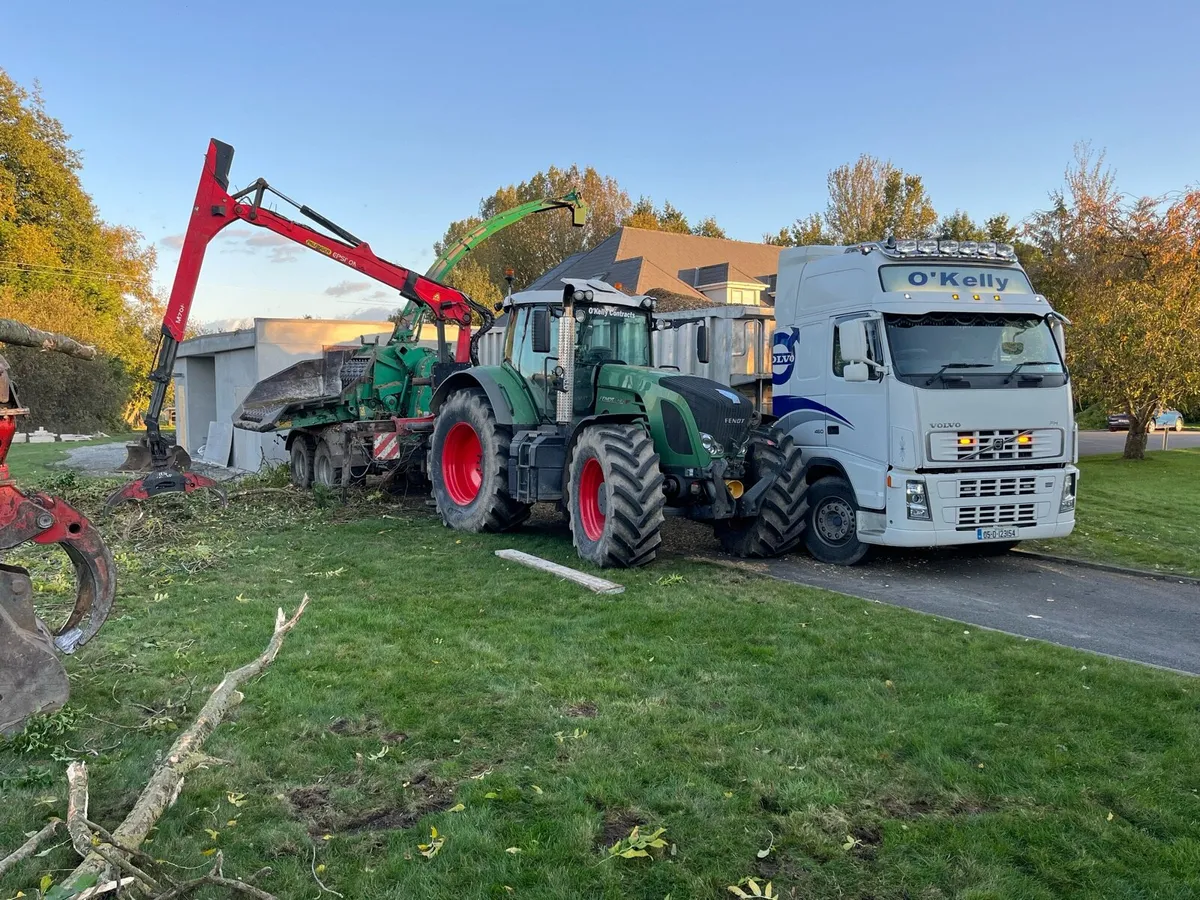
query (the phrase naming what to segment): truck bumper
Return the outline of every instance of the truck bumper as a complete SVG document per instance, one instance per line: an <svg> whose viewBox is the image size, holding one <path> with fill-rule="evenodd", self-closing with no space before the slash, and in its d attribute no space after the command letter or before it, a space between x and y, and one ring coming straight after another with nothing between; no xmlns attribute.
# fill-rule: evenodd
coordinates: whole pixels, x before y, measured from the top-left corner
<svg viewBox="0 0 1200 900"><path fill-rule="evenodd" d="M1061 511L1064 481L1073 476L1077 490L1079 474L1075 466L1069 465L1059 469L1025 470L994 470L949 474L912 473L892 469L886 495L887 508L883 513L862 512L858 518L857 537L864 543L902 547L944 547L977 544L994 540L1020 541L1064 537L1072 532L1075 522L1074 508ZM909 518L906 500L906 483L911 480L923 481L930 516L928 520Z"/></svg>

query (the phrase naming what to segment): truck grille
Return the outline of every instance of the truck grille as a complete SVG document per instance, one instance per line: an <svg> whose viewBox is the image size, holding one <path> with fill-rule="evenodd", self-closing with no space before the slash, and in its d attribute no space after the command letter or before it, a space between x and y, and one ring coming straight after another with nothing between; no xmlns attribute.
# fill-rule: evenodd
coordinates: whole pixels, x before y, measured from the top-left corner
<svg viewBox="0 0 1200 900"><path fill-rule="evenodd" d="M935 432L929 435L931 462L972 462L1021 461L1060 456L1063 448L1063 434L1061 428L1041 429L996 429L971 431Z"/></svg>
<svg viewBox="0 0 1200 900"><path fill-rule="evenodd" d="M958 490L957 495L959 499L1012 497L1036 494L1036 476L1022 476L1017 477L963 479L957 482Z"/></svg>
<svg viewBox="0 0 1200 900"><path fill-rule="evenodd" d="M982 526L1005 525L1032 525L1036 523L1036 504L1031 503L984 506L962 507L957 509L957 528L966 529Z"/></svg>

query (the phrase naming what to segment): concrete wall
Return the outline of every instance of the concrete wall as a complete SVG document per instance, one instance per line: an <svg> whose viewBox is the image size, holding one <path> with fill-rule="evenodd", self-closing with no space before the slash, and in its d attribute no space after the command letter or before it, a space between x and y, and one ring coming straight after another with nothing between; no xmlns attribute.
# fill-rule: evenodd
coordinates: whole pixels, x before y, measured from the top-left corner
<svg viewBox="0 0 1200 900"><path fill-rule="evenodd" d="M175 389L177 442L193 455L205 441L208 423L216 418L216 393L214 360L212 356L202 357L189 357L178 359L175 366Z"/></svg>

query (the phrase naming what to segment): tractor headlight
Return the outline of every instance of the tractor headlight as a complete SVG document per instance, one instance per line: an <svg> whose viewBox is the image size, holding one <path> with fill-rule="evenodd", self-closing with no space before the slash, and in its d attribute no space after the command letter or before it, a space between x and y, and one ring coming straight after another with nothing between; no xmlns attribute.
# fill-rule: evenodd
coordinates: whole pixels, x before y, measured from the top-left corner
<svg viewBox="0 0 1200 900"><path fill-rule="evenodd" d="M713 457L723 457L725 452L723 446L711 435L707 433L701 432L699 436L701 445L708 454Z"/></svg>
<svg viewBox="0 0 1200 900"><path fill-rule="evenodd" d="M915 520L931 521L932 517L928 502L925 482L921 480L905 480L905 495L907 518Z"/></svg>
<svg viewBox="0 0 1200 900"><path fill-rule="evenodd" d="M1074 510L1076 505L1077 483L1077 475L1074 473L1070 473L1065 476L1062 494L1060 504L1060 514Z"/></svg>

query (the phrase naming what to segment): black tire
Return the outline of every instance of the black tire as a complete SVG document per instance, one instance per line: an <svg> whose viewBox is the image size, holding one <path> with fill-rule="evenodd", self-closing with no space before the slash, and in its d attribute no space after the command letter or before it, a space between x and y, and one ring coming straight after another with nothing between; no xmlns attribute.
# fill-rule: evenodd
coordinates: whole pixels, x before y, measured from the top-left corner
<svg viewBox="0 0 1200 900"><path fill-rule="evenodd" d="M306 435L301 434L296 437L291 445L289 466L291 484L302 490L306 490L311 487L313 479L314 448L312 443Z"/></svg>
<svg viewBox="0 0 1200 900"><path fill-rule="evenodd" d="M322 438L318 443L313 456L312 480L313 486L320 485L331 489L341 486L342 469L335 465L333 451L326 439Z"/></svg>
<svg viewBox="0 0 1200 900"><path fill-rule="evenodd" d="M660 461L650 437L641 426L612 424L589 427L579 437L572 450L568 473L567 509L574 544L580 557L601 567L637 567L653 561L660 544L665 502Z"/></svg>
<svg viewBox="0 0 1200 900"><path fill-rule="evenodd" d="M754 517L719 521L714 524L714 532L724 551L741 557L760 558L777 556L792 550L801 540L807 524L807 489L801 451L790 435L777 428L758 429L752 437L747 456L747 489L752 488L763 477L776 479L762 499L759 514Z"/></svg>
<svg viewBox="0 0 1200 900"><path fill-rule="evenodd" d="M474 388L454 393L444 402L437 415L432 438L430 472L433 496L444 524L457 530L472 532L498 532L512 528L529 517L530 505L515 501L508 493L508 472L511 429L499 425L483 390Z"/></svg>
<svg viewBox="0 0 1200 900"><path fill-rule="evenodd" d="M809 486L807 496L809 507L808 521L805 533L806 546L812 556L819 561L837 565L854 565L865 559L872 547L861 542L856 537L857 517L857 505L851 484L839 477L825 477Z"/></svg>

